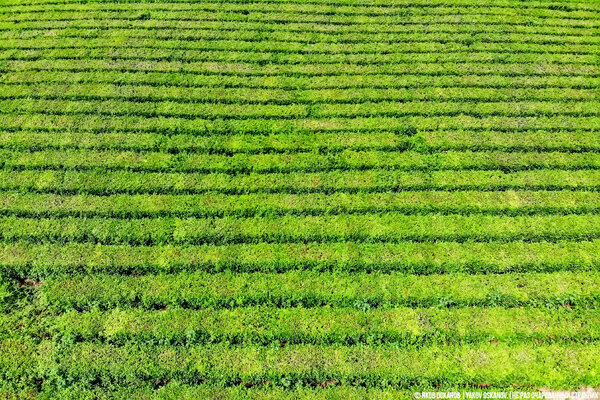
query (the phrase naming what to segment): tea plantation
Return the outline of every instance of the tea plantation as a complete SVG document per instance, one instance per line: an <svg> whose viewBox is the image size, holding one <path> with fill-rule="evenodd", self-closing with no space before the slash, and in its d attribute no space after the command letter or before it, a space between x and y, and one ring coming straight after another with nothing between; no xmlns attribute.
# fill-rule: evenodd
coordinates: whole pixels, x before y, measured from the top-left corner
<svg viewBox="0 0 600 400"><path fill-rule="evenodd" d="M415 398L413 392L581 390L600 387L600 0L0 0L0 399L165 399L343 400Z"/></svg>

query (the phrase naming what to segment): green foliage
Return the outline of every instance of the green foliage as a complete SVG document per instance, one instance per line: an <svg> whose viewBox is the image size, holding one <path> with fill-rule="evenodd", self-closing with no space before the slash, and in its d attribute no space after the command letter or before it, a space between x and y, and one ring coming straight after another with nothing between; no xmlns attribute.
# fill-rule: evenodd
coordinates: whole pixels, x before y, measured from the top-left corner
<svg viewBox="0 0 600 400"><path fill-rule="evenodd" d="M494 387L503 387L510 382L516 382L518 386L528 383L541 386L552 382L555 387L565 388L579 381L597 385L599 380L592 375L598 372L598 366L593 362L599 357L597 345L517 345L491 344L400 349L383 346L358 347L332 346L290 345L281 348L248 346L232 348L220 345L212 345L184 347L135 345L115 346L83 343L64 351L57 373L67 384L78 384L89 387L113 387L117 385L138 386L151 379L166 381L174 379L188 384L208 383L220 386L230 385L236 382L244 382L255 385L270 381L272 385L287 388L318 385L322 382L333 380L345 386L362 382L363 386L378 388L397 387L404 385L432 388L438 385L445 387L468 387L485 381ZM41 364L41 373L46 374L47 364Z"/></svg>
<svg viewBox="0 0 600 400"><path fill-rule="evenodd" d="M191 172L148 172L93 170L56 170L0 171L0 187L7 190L31 191L39 193L108 195L109 194L194 194L213 193L230 194L271 193L287 194L306 193L374 193L408 191L469 190L495 191L523 189L530 190L597 190L600 186L600 170L552 170L548 169L508 172L500 170L400 171L376 168L367 170L341 170L322 172L298 172L234 174L220 173L199 174Z"/></svg>
<svg viewBox="0 0 600 400"><path fill-rule="evenodd" d="M518 241L539 242L587 241L600 238L600 216L591 215L507 216L463 215L409 215L388 213L383 215L375 214L264 217L244 218L229 217L200 219L196 218L176 218L162 217L149 219L73 218L38 218L0 217L0 239L7 241L21 241L57 243L71 242L107 244L154 245L164 244L185 245L215 244L304 243L313 245L317 242L401 243L406 241L421 242L513 242ZM502 246L479 245L476 251L483 259L486 246L490 251L512 248L508 245ZM445 246L441 244L426 247L434 253L436 248ZM557 263L562 259L554 250L552 256ZM418 253L419 245L412 245L412 254ZM536 246L520 244L519 248L529 247L533 252ZM573 244L560 243L571 251ZM585 265L584 259L570 264ZM595 257L589 257L590 265L595 265ZM529 259L531 263L542 254ZM476 246L471 243L460 247ZM394 246L399 252L403 247ZM511 259L516 263L518 255ZM368 252L369 247L363 246Z"/></svg>
<svg viewBox="0 0 600 400"><path fill-rule="evenodd" d="M440 304L440 298L452 299L452 306L507 306L511 307L522 306L552 308L565 306L587 308L597 308L600 294L599 272L569 272L477 275L476 279L467 274L447 274L422 276L393 273L380 273L291 271L279 274L258 272L252 273L225 272L221 273L207 273L203 272L136 276L102 275L48 278L41 287L44 303L57 310L102 308L106 309L119 306L131 306L149 309L172 306L197 309L215 307L223 308L265 305L280 307L318 307L327 305L365 310L365 306L386 308L398 306L419 307L445 307L449 304Z"/></svg>
<svg viewBox="0 0 600 400"><path fill-rule="evenodd" d="M345 399L356 400L393 400L411 398L414 394L405 390L356 387L340 387L330 382L326 388L305 388L301 387L291 390L271 385L270 383L254 386L250 389L245 386L226 387L211 385L188 385L176 381L172 381L157 390L150 388L130 388L117 387L113 390L98 389L94 390L76 385L66 389L56 391L50 390L42 394L39 398L50 400L93 400L100 399L104 400L129 399L139 400L143 399L172 400L221 399L281 400L341 400Z"/></svg>
<svg viewBox="0 0 600 400"><path fill-rule="evenodd" d="M555 152L515 152L511 153L493 152L450 151L428 154L411 151L356 151L346 150L330 154L322 154L316 151L278 154L250 154L236 153L232 155L215 154L146 152L75 150L52 150L28 151L0 150L5 168L34 169L93 169L155 171L251 173L290 172L300 171L305 172L340 170L364 170L377 168L381 169L407 171L466 170L491 170L514 171L538 169L558 169L567 170L600 169L600 153L592 152L573 153Z"/></svg>
<svg viewBox="0 0 600 400"><path fill-rule="evenodd" d="M7 278L4 274L0 274L0 311L10 305L11 299L15 293L14 282Z"/></svg>
<svg viewBox="0 0 600 400"><path fill-rule="evenodd" d="M152 246L106 245L88 243L40 244L17 242L0 246L0 255L4 260L3 272L20 277L43 277L71 272L97 273L166 273L183 271L283 272L293 270L363 272L390 272L395 271L420 275L456 272L467 273L549 272L558 271L597 271L600 257L600 240L574 242L567 241L530 243L515 241L505 243L445 242L356 243L352 242L312 243L258 243L222 245L156 245ZM139 240L151 242L153 236L145 236Z"/></svg>
<svg viewBox="0 0 600 400"><path fill-rule="evenodd" d="M600 387L600 134L599 6L597 1L439 0L169 0L2 0L0 7L0 398L61 400L156 399L313 399L384 400L412 397L417 390L517 391Z"/></svg>
<svg viewBox="0 0 600 400"><path fill-rule="evenodd" d="M189 345L213 343L228 343L232 345L245 345L320 344L342 344L350 346L360 344L388 344L403 347L498 341L510 343L541 341L550 342L595 341L600 339L600 326L594 321L596 310L571 310L565 307L556 307L552 309L520 308L505 308L507 296L497 294L487 298L492 308L474 307L443 309L457 304L447 303L431 309L395 308L373 308L368 300L357 300L352 308L317 307L313 308L278 308L262 306L227 309L204 309L196 310L177 308L147 311L136 308L101 311L94 309L87 313L72 311L52 319L52 327L58 335L69 337L76 341L101 341L106 343L121 344L133 342L148 344Z"/></svg>
<svg viewBox="0 0 600 400"><path fill-rule="evenodd" d="M97 196L84 194L68 195L42 194L12 191L0 192L1 213L22 216L71 216L129 218L168 216L179 217L217 217L228 216L251 217L257 216L296 215L361 214L395 212L420 215L435 213L448 214L502 214L511 216L545 214L591 214L600 211L600 192L563 190L550 191L520 190L493 191L489 192L472 190L460 191L427 190L374 193L363 192L355 193L336 192L329 194L320 193L298 194L276 193L256 193L236 196L214 193L197 195L151 194L132 195L128 194Z"/></svg>

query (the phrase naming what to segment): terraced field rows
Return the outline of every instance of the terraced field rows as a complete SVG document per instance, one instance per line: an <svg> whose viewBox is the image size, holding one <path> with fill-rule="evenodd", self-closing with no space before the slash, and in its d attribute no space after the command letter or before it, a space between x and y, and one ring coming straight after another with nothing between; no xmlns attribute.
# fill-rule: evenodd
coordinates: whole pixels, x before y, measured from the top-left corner
<svg viewBox="0 0 600 400"><path fill-rule="evenodd" d="M468 0L208 0L0 0L0 399L412 399L414 391L521 391L600 387L600 4L596 0L478 1Z"/></svg>

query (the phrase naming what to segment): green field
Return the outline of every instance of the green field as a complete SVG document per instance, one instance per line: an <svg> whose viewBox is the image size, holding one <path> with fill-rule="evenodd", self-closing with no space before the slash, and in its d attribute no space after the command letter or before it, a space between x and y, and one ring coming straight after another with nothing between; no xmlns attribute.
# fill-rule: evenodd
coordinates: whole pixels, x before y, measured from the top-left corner
<svg viewBox="0 0 600 400"><path fill-rule="evenodd" d="M93 400L124 399L385 400L414 397L414 392L600 390L600 0L0 0L0 399Z"/></svg>

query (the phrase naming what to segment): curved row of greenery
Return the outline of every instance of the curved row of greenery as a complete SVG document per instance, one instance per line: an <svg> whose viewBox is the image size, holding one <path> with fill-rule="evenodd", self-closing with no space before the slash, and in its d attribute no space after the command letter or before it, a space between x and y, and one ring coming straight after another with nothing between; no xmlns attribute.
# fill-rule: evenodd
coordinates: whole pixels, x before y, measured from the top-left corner
<svg viewBox="0 0 600 400"><path fill-rule="evenodd" d="M600 116L600 101L555 103L546 101L483 102L475 104L465 102L417 101L396 102L398 101L366 102L357 104L265 105L256 104L251 107L235 104L195 103L184 103L177 101L156 101L143 103L119 100L83 100L37 99L21 98L19 99L0 99L0 113L28 113L62 115L144 116L149 117L175 117L191 119L245 119L262 117L266 119L340 118L373 117L440 116L559 116L596 117Z"/></svg>
<svg viewBox="0 0 600 400"><path fill-rule="evenodd" d="M324 33L322 24L308 22L299 20L292 24L291 29L285 29L278 23L268 23L260 24L249 19L239 21L241 25L236 25L231 21L221 21L220 25L210 20L200 20L193 26L188 24L176 28L170 20L160 20L148 18L128 24L118 23L118 19L110 18L107 24L98 24L95 31L89 27L89 20L83 19L73 20L66 31L60 33L60 37L86 38L140 37L140 33L147 31L147 39L165 39L174 40L191 37L204 39L233 38L240 40L255 40L260 39L310 43L367 43L370 39L374 42L381 43L408 40L412 41L453 42L474 42L465 35L470 32L474 41L487 42L513 42L551 44L596 44L599 40L588 32L593 29L549 26L544 29L534 29L528 24L505 26L501 33L501 25L491 25L489 31L476 24L459 27L451 22L447 24L431 24L432 30L415 29L415 23L399 24L395 27L384 24L381 30L374 30L369 24L360 28L351 24L345 28L334 24L329 34ZM30 31L33 37L51 27L58 28L65 27L64 21L25 21L18 23L3 20L0 24L0 33L10 26L20 33ZM12 39L28 39L30 35L11 35L5 33L0 36ZM260 37L266 33L274 33L269 37ZM148 15L152 16L153 11L148 10ZM170 8L171 11L186 11ZM336 15L340 8L336 6ZM114 29L107 30L107 25ZM384 8L383 12L390 12ZM237 31L239 35L232 35ZM202 31L205 35L199 36Z"/></svg>
<svg viewBox="0 0 600 400"><path fill-rule="evenodd" d="M363 310L403 306L414 307L461 307L472 306L495 307L512 307L525 306L539 308L596 308L600 306L600 275L597 271L541 273L472 275L468 274L414 275L398 273L385 273L290 271L281 274L228 272L216 273L197 272L135 276L113 275L72 275L46 279L40 287L43 301L50 309L58 312L62 310L110 309L116 307L139 307L147 309L159 309L165 306L200 309L213 307L226 308L261 305L279 307L320 307L324 306L347 307Z"/></svg>
<svg viewBox="0 0 600 400"><path fill-rule="evenodd" d="M425 9L405 7L396 11L375 13L372 9L368 14L352 13L352 10L338 5L318 5L315 10L298 9L292 4L277 4L270 10L258 4L252 9L252 4L237 5L233 4L213 3L213 7L207 7L207 3L202 3L194 10L189 10L190 4L184 10L180 5L162 9L143 7L136 3L136 7L105 9L94 9L87 5L80 9L73 8L72 4L57 10L26 10L4 11L3 21L38 21L92 19L139 19L139 12L151 12L153 18L164 20L176 19L201 21L206 20L221 20L264 21L281 23L300 20L333 24L380 24L385 25L397 23L408 24L433 22L438 24L445 23L456 23L456 16L469 18L472 23L489 22L493 24L507 24L521 25L530 22L538 25L594 28L600 26L596 19L597 11L574 10L570 12L558 10L528 9L526 16L515 16L512 10L503 11L502 7L494 10L493 6L468 8L462 7L446 7L442 5Z"/></svg>
<svg viewBox="0 0 600 400"><path fill-rule="evenodd" d="M302 13L306 15L331 15L333 11L338 11L336 15L345 16L383 17L396 15L401 16L420 16L430 13L436 15L469 15L474 14L482 16L491 15L499 15L507 17L514 16L514 6L491 4L485 7L475 4L455 4L451 3L423 4L380 4L376 6L365 4L324 4L289 2L277 2L263 1L246 3L234 2L199 2L195 3L165 2L158 4L154 2L143 3L135 2L135 7L130 6L133 3L113 2L100 2L60 3L60 7L52 7L58 3L34 4L24 4L17 6L13 6L2 14L10 16L16 13L43 13L94 11L101 12L136 10L164 12L190 11L199 14L208 11L228 11L234 13L244 11L264 13L271 12ZM518 7L528 12L528 16L540 18L554 18L561 16L567 19L592 19L598 15L599 10L571 8L567 10L555 5L549 5L545 7Z"/></svg>
<svg viewBox="0 0 600 400"><path fill-rule="evenodd" d="M596 310L571 310L564 308L547 310L531 308L462 308L445 310L440 308L419 310L408 308L374 309L366 311L353 308L276 308L259 306L246 308L195 310L172 308L164 310L119 309L107 311L94 310L88 313L70 312L51 319L51 329L66 340L123 344L133 342L151 344L185 345L217 343L268 345L307 344L342 344L346 345L395 343L400 346L486 342L495 341L505 343L534 342L586 342L600 340L600 330Z"/></svg>
<svg viewBox="0 0 600 400"><path fill-rule="evenodd" d="M187 347L127 345L121 347L86 343L61 348L47 341L36 345L30 342L10 339L0 342L0 364L3 368L2 381L29 383L39 376L48 384L68 385L77 384L90 388L109 388L122 385L132 387L140 386L149 381L167 381L175 379L188 383L209 383L221 385L262 384L266 381L278 387L316 386L325 381L335 381L339 384L398 388L408 385L419 387L467 387L478 384L501 388L511 383L523 388L531 384L539 386L568 387L575 382L598 384L596 359L599 355L597 345L541 345L523 344L511 346L500 344L461 345L441 348L437 346L401 349L386 347L359 347L292 345L281 348L257 347L229 347L221 345L195 346ZM60 356L61 363L54 361Z"/></svg>
<svg viewBox="0 0 600 400"><path fill-rule="evenodd" d="M30 131L0 132L0 146L4 148L38 150L57 148L64 149L104 149L142 151L154 150L172 153L191 152L218 154L248 153L250 154L317 151L333 153L347 149L352 150L378 150L399 151L418 146L428 152L428 146L421 139L409 137L412 132L407 128L405 135L394 132L381 132L376 134L376 142L373 134L361 133L288 134L254 135L213 135L201 136L184 134L167 136L153 133L99 133L81 132L63 133ZM576 141L571 134L549 132L536 134L546 138L547 146L550 150L554 148L568 150L587 149L600 152L600 139L595 132L580 132ZM531 133L519 133L525 143ZM496 132L495 136L506 136L506 134ZM439 139L447 136L438 132Z"/></svg>
<svg viewBox="0 0 600 400"><path fill-rule="evenodd" d="M86 149L23 151L8 149L0 149L0 164L5 168L30 169L70 169L83 170L97 168L114 170L147 171L217 172L258 173L303 171L308 172L340 170L365 170L377 168L392 170L414 171L459 170L495 170L514 171L540 169L581 170L600 168L600 153L596 152L569 153L565 152L515 152L511 153L488 151L477 152L469 151L451 151L431 153L424 153L413 151L361 151L345 150L329 154L323 154L319 152L250 154L236 153L231 155L225 154L179 153L116 151L112 150L99 151Z"/></svg>
<svg viewBox="0 0 600 400"><path fill-rule="evenodd" d="M3 51L0 60L45 60L63 59L82 60L86 59L103 60L169 61L192 62L202 61L231 62L302 64L335 64L346 63L362 65L373 65L394 63L449 62L489 62L512 63L548 63L597 65L597 55L572 53L566 57L564 53L506 52L472 51L445 53L438 52L373 54L341 54L266 52L223 50L185 50L149 48L115 48L95 49L91 48L71 49L42 49L34 50L16 49Z"/></svg>
<svg viewBox="0 0 600 400"><path fill-rule="evenodd" d="M243 217L285 215L313 215L379 213L395 212L419 215L435 213L446 214L470 214L474 213L516 215L555 214L561 215L597 213L600 209L600 192L584 191L516 191L508 190L499 192L463 191L434 191L385 193L281 194L264 194L231 195L217 194L191 195L134 195L130 194L101 196L85 195L64 195L23 193L12 191L0 192L0 210L3 215L34 216L81 216L86 217L97 216L121 218L166 216L185 217L238 216Z"/></svg>
<svg viewBox="0 0 600 400"><path fill-rule="evenodd" d="M421 141L413 143L414 148L430 151L469 149L476 150L535 151L547 151L554 150L578 152L583 151L596 151L597 147L596 143L600 143L600 137L596 132L590 131L586 132L582 131L578 132L544 131L545 130L511 132L491 130L465 131L460 129L451 131L431 131L419 132L416 138Z"/></svg>
<svg viewBox="0 0 600 400"><path fill-rule="evenodd" d="M11 7L10 11L6 11L2 14L43 12L112 11L124 11L132 9L148 11L188 11L196 13L206 11L224 11L237 12L241 11L258 12L273 11L300 12L306 15L330 15L335 11L337 15L349 16L353 15L386 17L390 15L409 16L428 14L442 15L459 13L468 15L474 12L478 15L493 15L514 16L514 5L504 4L491 4L485 7L477 4L442 3L426 4L396 3L374 5L370 4L335 4L261 1L245 3L220 1L216 2L183 3L177 2L158 3L154 2L143 3L135 2L135 7L131 7L132 3L110 2L60 3L60 7L53 7L57 3L34 4L27 4ZM592 19L597 16L600 10L575 8L565 9L550 5L544 7L540 5L535 6L526 5L518 8L527 9L529 17L554 18L560 16L570 19Z"/></svg>
<svg viewBox="0 0 600 400"><path fill-rule="evenodd" d="M406 0L389 2L389 0L368 0L359 4L373 7L404 6L409 5L413 7L434 7L447 5L464 6L468 7L474 4L479 5L471 0L448 1L438 0L434 2L421 0L409 1ZM571 1L557 0L549 4L545 1L534 0L526 3L519 3L519 9L537 8L567 11L575 10L575 9L596 11L600 10L591 3L574 3ZM237 0L215 0L207 3L227 4L241 2L244 4L251 4L255 2L262 4L298 4L341 5L357 5L350 0L303 0L300 2L296 0L253 0L252 2ZM58 5L81 4L92 4L100 0L80 0L74 1L66 0L29 0L26 2L17 2L10 0L6 2L6 7L11 7L27 5ZM496 7L502 7L515 8L514 2L507 0L494 0L491 4ZM125 0L120 3L133 4L164 3L164 0L148 0L144 1L136 0ZM168 4L174 3L177 4L186 2L178 0L167 1Z"/></svg>
<svg viewBox="0 0 600 400"><path fill-rule="evenodd" d="M55 310L59 314L43 311L4 313L0 314L0 339L20 338L25 334L37 339L52 339L65 343L88 342L117 344L136 343L152 345L156 344L182 346L202 344L257 345L282 347L289 344L339 344L350 346L389 344L399 347L499 342L510 344L527 343L584 343L597 342L600 338L597 320L597 310L582 308L575 304L548 304L548 308L506 308L512 304L499 301L494 306L491 296L487 307L455 307L451 304L444 306L442 301L429 308L418 309L392 306L372 308L370 303L358 301L351 307L302 307L282 308L260 305L252 307L189 309L171 305L156 309L134 308L122 304L116 309L104 310L92 307L89 312ZM37 311L46 308L44 303L36 303Z"/></svg>
<svg viewBox="0 0 600 400"><path fill-rule="evenodd" d="M563 54L600 55L597 44L560 44L532 43L519 41L511 42L487 42L481 41L457 42L449 42L430 40L409 40L403 41L410 50L406 51L396 43L369 42L363 43L327 43L317 42L311 43L287 41L263 41L232 39L208 39L200 38L192 41L186 40L125 37L112 38L74 38L70 37L62 38L59 44L55 39L36 38L32 39L6 39L0 42L0 49L4 50L21 49L37 50L46 49L93 49L116 48L166 49L211 51L219 50L273 52L278 53L303 53L335 55L340 54L353 54L357 55L380 54L424 53L435 52L447 53L464 52L468 50L483 52L542 53Z"/></svg>
<svg viewBox="0 0 600 400"><path fill-rule="evenodd" d="M508 132L493 130L472 132L463 130L449 131L442 130L421 132L411 136L416 131L407 127L404 131L356 132L322 132L317 135L310 133L289 133L262 135L243 134L229 135L212 135L200 136L189 134L177 134L167 136L157 133L109 132L63 132L58 135L54 132L17 130L12 132L0 132L0 148L8 148L18 150L67 149L121 150L138 151L156 151L173 153L186 152L221 154L246 153L250 154L318 151L332 153L344 150L377 150L398 151L411 149L421 152L429 152L453 150L490 151L553 151L570 152L600 151L600 135L593 131L565 132L547 130Z"/></svg>
<svg viewBox="0 0 600 400"><path fill-rule="evenodd" d="M330 34L307 31L296 32L287 30L283 31L274 29L270 26L257 29L247 29L241 32L225 23L218 28L209 28L202 23L195 29L180 30L176 29L148 29L144 26L138 27L117 27L102 30L86 28L70 28L60 33L60 38L106 40L121 39L125 40L138 39L166 41L181 40L196 40L200 41L223 40L229 40L257 42L263 41L268 33L268 39L277 42L282 42L352 44L363 44L376 42L381 44L434 42L439 43L536 43L546 45L554 44L563 45L595 45L600 44L600 40L594 37L579 35L570 35L570 30L563 30L564 36L554 32L547 34L537 32L528 34L511 32L507 33L481 32L473 29L470 33L454 32L416 32L374 33L369 34L352 32ZM52 42L46 38L47 29L37 29L32 25L29 30L20 26L16 30L29 33L19 35L20 44L25 40L39 39L32 43L47 43L45 47ZM10 39L9 43L14 43L14 34L1 30L9 24L0 24L0 37Z"/></svg>
<svg viewBox="0 0 600 400"><path fill-rule="evenodd" d="M598 271L600 264L600 240L574 242L566 241L529 243L520 241L504 243L454 242L417 243L413 242L387 243L363 243L347 242L294 244L265 243L218 245L164 245L146 246L106 245L86 243L44 244L22 242L0 243L1 269L8 274L20 277L43 277L54 274L81 272L90 274L102 272L139 274L152 272L159 273L168 273L180 271L194 271L283 272L292 270L389 272L398 271L418 275L455 272L500 274L537 271Z"/></svg>
<svg viewBox="0 0 600 400"><path fill-rule="evenodd" d="M47 242L67 243L78 242L142 245L174 244L291 243L336 242L436 242L435 246L424 246L433 252L426 258L423 250L419 251L419 246L404 245L390 248L390 253L364 259L378 259L383 263L399 263L398 256L402 255L405 260L399 264L436 263L436 253L442 253L444 248L449 246L437 242L507 242L523 240L528 242L547 241L576 241L600 239L600 216L592 215L545 216L523 216L519 217L442 215L410 216L389 213L382 215L290 216L277 217L198 219L161 218L151 219L61 218L34 218L0 217L0 239L9 242L24 240L34 243ZM497 246L474 246L483 250L488 247L504 255L506 263L520 264L518 260L534 264L537 258L550 262L543 256L530 254L526 257L511 255L513 245ZM198 265L208 262L231 264L229 252L219 259L209 249L203 258L197 258ZM282 264L293 263L293 259L309 261L311 256L298 256L295 250L290 256L264 256L266 264L271 258ZM328 246L324 246L320 255L322 263L327 264L335 259L346 260L345 256L328 255ZM457 255L442 256L447 267L457 262ZM487 258L483 253L464 261L481 264L486 262L476 260ZM575 251L583 246L561 243L561 247L565 247ZM564 262L559 254L553 252L552 256L558 265ZM571 260L570 265L583 268L586 262L582 259L580 263ZM242 251L236 257L242 265L247 255ZM536 246L518 245L534 253ZM369 253L374 253L379 246L364 249ZM595 266L595 257L589 256L587 261ZM469 253L470 243L464 246L464 252ZM360 255L353 253L352 258L363 259ZM170 263L180 264L175 258ZM487 260L493 265L499 261Z"/></svg>
<svg viewBox="0 0 600 400"><path fill-rule="evenodd" d="M50 387L43 387L40 394L35 388L15 390L0 390L0 395L9 400L23 400L30 399L33 394L43 400L139 400L182 400L213 399L230 400L243 398L250 400L390 400L413 399L415 390L401 389L366 388L362 386L338 386L338 382L330 380L318 383L316 388L310 387L291 388L274 386L269 383L249 388L243 385L225 387L212 385L194 385L184 384L172 379L168 384L157 389L146 387L116 386L110 389L90 389L84 386L74 385L67 388L57 389ZM488 392L498 389L480 389L472 386L469 391Z"/></svg>
<svg viewBox="0 0 600 400"><path fill-rule="evenodd" d="M15 82L24 85L28 83L86 83L137 84L154 86L215 87L222 89L229 88L290 89L333 89L354 88L379 89L426 88L511 88L515 89L532 88L596 89L600 82L600 78L584 76L519 76L515 77L490 75L438 75L406 74L398 75L393 73L374 75L353 74L343 75L307 77L299 76L250 76L203 74L182 72L165 74L166 73L144 71L125 73L118 71L110 71L72 72L60 71L44 71L40 74L32 75L26 72L14 72L3 77L5 83ZM89 51L100 51L97 47ZM139 50L129 48L132 53ZM29 54L38 51L33 49Z"/></svg>
<svg viewBox="0 0 600 400"><path fill-rule="evenodd" d="M1 99L60 99L83 100L126 100L142 103L154 101L173 101L184 105L221 104L242 104L246 105L265 104L283 105L298 104L316 105L377 103L384 102L429 102L434 97L445 103L450 102L464 103L474 101L486 103L505 103L538 102L553 103L558 111L562 105L568 107L579 102L592 103L596 98L596 91L591 89L541 88L534 92L526 88L517 88L433 87L389 89L355 88L329 89L300 89L292 93L288 90L279 88L264 89L256 88L204 88L168 85L164 86L143 83L125 84L79 82L75 85L71 82L38 82L27 85L16 85L15 82L26 77L24 71L16 74L6 73L3 77L8 83L2 85L3 91L0 95ZM95 73L114 75L114 71L99 71ZM148 76L157 73L148 71ZM171 74L168 70L161 74Z"/></svg>
<svg viewBox="0 0 600 400"><path fill-rule="evenodd" d="M251 133L264 135L278 133L362 132L395 131L401 133L434 130L483 130L520 131L543 130L572 131L595 131L600 129L600 117L554 116L526 117L478 117L461 115L452 117L444 116L438 117L408 116L399 118L387 117L359 117L351 119L342 118L283 120L256 119L230 120L187 119L172 117L150 117L116 116L109 118L99 115L61 115L39 114L3 114L0 124L0 129L9 131L37 129L41 131L66 132L73 130L93 132L122 131L142 133L151 132L170 134L178 134L185 133L202 135L215 134Z"/></svg>
<svg viewBox="0 0 600 400"><path fill-rule="evenodd" d="M75 71L82 72L98 70L103 71L116 70L132 72L141 71L154 72L237 75L274 76L327 76L359 74L366 75L405 74L418 75L456 75L539 76L597 76L596 70L592 65L580 64L546 64L477 62L469 63L455 61L440 65L434 62L427 62L419 64L405 63L398 63L374 65L354 64L283 64L271 63L264 65L243 62L227 63L220 62L210 63L206 62L190 63L178 61L162 62L141 65L125 60L108 61L104 60L65 60L57 59L50 62L46 60L20 61L4 61L3 66L4 71L13 73L2 78L6 79L14 73L32 71Z"/></svg>
<svg viewBox="0 0 600 400"><path fill-rule="evenodd" d="M225 30L239 30L239 34L243 36L245 30L254 30L275 32L322 33L327 32L334 36L341 33L354 33L366 35L381 34L423 33L425 26L428 32L435 33L458 33L486 34L503 33L511 34L556 35L590 37L594 37L594 29L587 27L573 26L540 25L531 20L524 24L516 22L501 22L489 23L473 21L469 24L460 24L455 21L448 21L444 23L431 22L426 23L384 24L377 25L360 24L356 23L327 25L320 22L297 20L283 24L276 21L266 22L259 22L248 20L229 21L225 20L216 21L212 20L199 21L195 20L165 20L144 18L149 14L139 13L140 18L136 20L128 19L111 19L98 21L89 19L69 20L55 20L39 21L35 20L17 21L0 21L0 31L10 30L21 34L26 31L44 29L60 29L64 28L77 29L85 28L101 30L112 28L130 28L152 30L170 28L175 28L179 31L185 31L203 29L209 29L214 32Z"/></svg>
<svg viewBox="0 0 600 400"><path fill-rule="evenodd" d="M536 170L505 173L499 170L483 171L391 171L383 169L372 169L365 171L335 171L310 173L300 172L236 175L213 173L202 175L191 173L108 171L58 171L54 170L28 171L0 170L0 189L5 190L31 191L39 193L104 195L125 193L132 194L191 194L212 193L235 194L266 193L325 193L342 192L351 193L370 192L374 193L408 191L467 190L495 191L514 190L600 190L600 170L563 171L559 170Z"/></svg>

